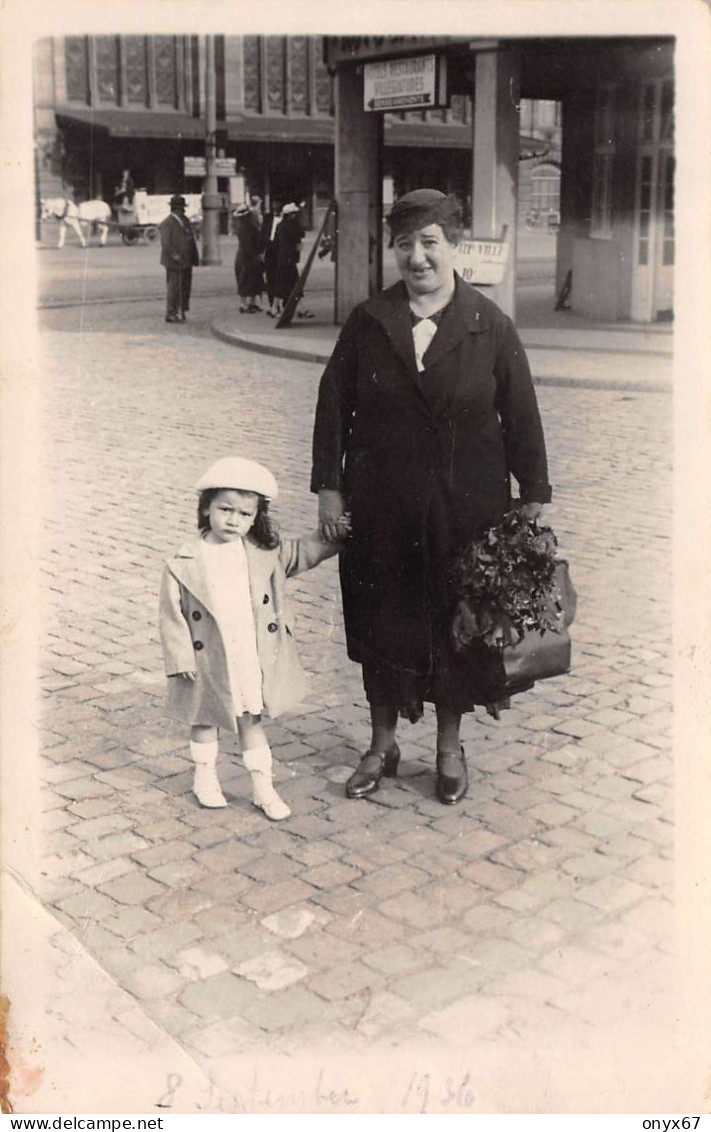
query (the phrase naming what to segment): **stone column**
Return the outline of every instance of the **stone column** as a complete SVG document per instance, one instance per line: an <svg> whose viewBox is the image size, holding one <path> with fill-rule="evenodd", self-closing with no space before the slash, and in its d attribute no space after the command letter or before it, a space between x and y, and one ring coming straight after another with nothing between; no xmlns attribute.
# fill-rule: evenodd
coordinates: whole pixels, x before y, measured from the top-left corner
<svg viewBox="0 0 711 1132"><path fill-rule="evenodd" d="M363 75L356 66L342 66L338 71L336 80L335 189L338 206L338 258L336 270L336 322L342 324L356 304L380 289L382 282L382 187L381 164L382 114L363 111Z"/></svg>
<svg viewBox="0 0 711 1132"><path fill-rule="evenodd" d="M478 53L476 59L473 125L472 227L474 236L500 238L502 227L507 226L506 238L510 245L509 259L504 278L500 285L488 287L484 291L512 318L515 312L516 240L519 138L520 62L518 52L494 49Z"/></svg>

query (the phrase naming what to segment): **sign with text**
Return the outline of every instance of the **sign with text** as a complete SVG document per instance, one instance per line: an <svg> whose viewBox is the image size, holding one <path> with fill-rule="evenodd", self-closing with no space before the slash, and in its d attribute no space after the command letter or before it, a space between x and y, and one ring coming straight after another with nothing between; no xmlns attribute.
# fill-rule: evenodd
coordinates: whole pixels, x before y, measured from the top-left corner
<svg viewBox="0 0 711 1132"><path fill-rule="evenodd" d="M477 285L494 285L502 283L508 259L510 245L503 240L470 239L463 239L458 246L454 263L454 267L465 282Z"/></svg>
<svg viewBox="0 0 711 1132"><path fill-rule="evenodd" d="M430 55L401 58L366 64L364 68L364 107L366 111L394 111L441 107L446 106L447 95L446 86L446 56Z"/></svg>
<svg viewBox="0 0 711 1132"><path fill-rule="evenodd" d="M184 156L184 175L191 177L202 177L206 176L206 158L203 156ZM215 165L215 172L218 177L231 177L236 176L236 158L217 158Z"/></svg>

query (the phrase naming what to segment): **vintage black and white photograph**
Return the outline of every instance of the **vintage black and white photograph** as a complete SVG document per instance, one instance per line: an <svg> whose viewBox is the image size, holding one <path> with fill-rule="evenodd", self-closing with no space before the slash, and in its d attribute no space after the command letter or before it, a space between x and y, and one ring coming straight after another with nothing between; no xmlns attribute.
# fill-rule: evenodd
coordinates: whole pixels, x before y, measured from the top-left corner
<svg viewBox="0 0 711 1132"><path fill-rule="evenodd" d="M706 1113L709 1103L708 680L708 526L709 18L704 2L390 3L339 12L314 4L66 5L10 1L3 13L3 269L3 1112L19 1114L361 1114Z"/></svg>

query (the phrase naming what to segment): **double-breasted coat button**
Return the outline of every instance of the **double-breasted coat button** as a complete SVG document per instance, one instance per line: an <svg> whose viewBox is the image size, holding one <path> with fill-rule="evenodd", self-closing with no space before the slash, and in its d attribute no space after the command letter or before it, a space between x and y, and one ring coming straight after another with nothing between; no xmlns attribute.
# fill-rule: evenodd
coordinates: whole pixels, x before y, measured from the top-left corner
<svg viewBox="0 0 711 1132"><path fill-rule="evenodd" d="M204 647L203 642L199 641L201 640L196 640L194 643L194 650L197 651L201 651Z"/></svg>
<svg viewBox="0 0 711 1132"><path fill-rule="evenodd" d="M272 622L268 624L267 628L270 633L276 632L278 627L276 623Z"/></svg>
<svg viewBox="0 0 711 1132"><path fill-rule="evenodd" d="M264 594L263 599L263 604L268 604L269 602L269 596L268 594Z"/></svg>
<svg viewBox="0 0 711 1132"><path fill-rule="evenodd" d="M193 620L197 621L201 620L201 612L197 610L194 610L191 615Z"/></svg>

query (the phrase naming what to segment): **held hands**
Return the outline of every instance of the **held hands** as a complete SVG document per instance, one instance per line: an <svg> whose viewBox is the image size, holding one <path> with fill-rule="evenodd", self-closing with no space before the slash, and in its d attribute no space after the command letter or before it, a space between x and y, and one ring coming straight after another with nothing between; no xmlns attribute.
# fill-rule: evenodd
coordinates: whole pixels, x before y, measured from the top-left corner
<svg viewBox="0 0 711 1132"><path fill-rule="evenodd" d="M320 534L328 541L342 541L350 531L350 515L345 510L345 501L341 492L329 489L323 489L319 492L318 515L318 526Z"/></svg>

